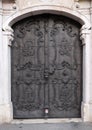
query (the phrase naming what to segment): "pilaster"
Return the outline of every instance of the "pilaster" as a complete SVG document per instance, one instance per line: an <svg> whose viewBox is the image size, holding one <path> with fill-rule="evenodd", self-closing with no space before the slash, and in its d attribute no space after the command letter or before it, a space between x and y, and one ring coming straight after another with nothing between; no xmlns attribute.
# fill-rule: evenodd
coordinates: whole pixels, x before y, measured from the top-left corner
<svg viewBox="0 0 92 130"><path fill-rule="evenodd" d="M11 26L10 28L9 26L4 29L6 30L3 30L3 38L2 53L2 82L1 80L2 84L1 88L3 92L1 99L2 99L2 104L0 104L0 123L5 122L3 123L7 122L10 122L13 118L13 114L12 116L13 112L12 109L11 94L11 48L10 50L11 43L13 39L13 29L12 31Z"/></svg>
<svg viewBox="0 0 92 130"><path fill-rule="evenodd" d="M90 95L92 92L90 94L92 81L91 76L91 71L92 71L91 67L92 69L91 64L91 58L92 60L91 51L92 51L91 48L91 27L87 26L88 25L83 25L80 31L80 39L82 40L83 50L83 95L82 110L82 119L85 121L90 121L90 113L92 113L89 109L90 105L89 103L90 101Z"/></svg>
<svg viewBox="0 0 92 130"><path fill-rule="evenodd" d="M2 0L0 2L0 104L2 104L2 97L3 93L2 88Z"/></svg>

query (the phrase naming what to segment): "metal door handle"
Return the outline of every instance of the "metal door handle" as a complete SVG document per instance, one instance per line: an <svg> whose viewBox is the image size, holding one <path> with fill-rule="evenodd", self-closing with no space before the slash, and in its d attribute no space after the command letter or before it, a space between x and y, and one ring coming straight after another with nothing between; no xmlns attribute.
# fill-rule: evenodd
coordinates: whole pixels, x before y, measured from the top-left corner
<svg viewBox="0 0 92 130"><path fill-rule="evenodd" d="M44 77L47 78L49 77L49 72L47 67L44 71Z"/></svg>

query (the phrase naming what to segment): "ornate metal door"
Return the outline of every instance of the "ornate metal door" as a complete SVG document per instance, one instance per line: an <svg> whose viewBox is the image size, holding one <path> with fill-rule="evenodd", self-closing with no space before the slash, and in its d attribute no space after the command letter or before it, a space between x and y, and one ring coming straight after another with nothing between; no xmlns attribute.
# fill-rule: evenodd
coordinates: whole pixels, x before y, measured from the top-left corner
<svg viewBox="0 0 92 130"><path fill-rule="evenodd" d="M79 33L80 25L74 21L68 18L62 16L45 14L37 16L27 18L17 23L13 26L15 38L12 44L11 54L12 74L12 98L13 104L14 118L65 118L80 117L81 94L81 88L82 84L81 82L82 78L81 73L82 59L82 52L81 43L79 39Z"/></svg>

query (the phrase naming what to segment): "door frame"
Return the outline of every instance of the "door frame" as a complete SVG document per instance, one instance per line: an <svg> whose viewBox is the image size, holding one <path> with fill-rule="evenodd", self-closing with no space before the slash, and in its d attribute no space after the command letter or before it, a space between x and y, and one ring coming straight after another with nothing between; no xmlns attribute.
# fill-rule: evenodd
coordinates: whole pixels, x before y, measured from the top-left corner
<svg viewBox="0 0 92 130"><path fill-rule="evenodd" d="M91 72L90 74L91 64L91 60L90 62L91 57L90 53L91 53L90 45L91 41L91 26L87 18L83 15L77 11L69 9L69 8L62 7L56 6L52 5L54 6L41 6L34 8L36 7L31 7L27 9L25 9L21 11L19 11L12 15L4 22L3 27L3 39L4 49L2 53L3 53L5 60L4 64L3 66L7 73L5 75L5 73L3 74L4 80L3 82L6 82L4 87L4 91L6 89L5 93L7 98L6 97L6 102L4 106L8 112L6 115L4 115L7 121L10 122L13 120L13 109L11 99L11 49L12 43L11 45L13 38L14 34L13 33L12 25L18 21L30 16L40 14L46 13L57 14L69 17L70 18L75 20L81 24L82 26L80 30L80 39L82 40L83 52L83 74L82 72L83 78L83 87L82 85L83 90L82 91L83 99L81 103L81 119L84 121L90 121L90 116L91 111L90 107L92 108L90 105L90 94L91 96L90 89L90 85L91 79L90 81Z"/></svg>

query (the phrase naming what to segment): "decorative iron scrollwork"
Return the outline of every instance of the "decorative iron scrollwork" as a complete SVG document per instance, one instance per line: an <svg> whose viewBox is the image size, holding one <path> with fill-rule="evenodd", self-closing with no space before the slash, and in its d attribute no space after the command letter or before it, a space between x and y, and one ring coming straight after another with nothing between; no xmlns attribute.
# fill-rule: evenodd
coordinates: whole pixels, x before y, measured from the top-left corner
<svg viewBox="0 0 92 130"><path fill-rule="evenodd" d="M79 117L80 115L81 90L81 69L82 63L81 58L82 50L79 38L79 31L80 25L74 21L62 16L50 15L46 15L37 16L25 19L21 22L15 24L13 28L14 28L14 32L15 36L12 46L12 93L13 93L12 97L14 109L14 116L18 118L43 118L46 114L48 109L48 117Z"/></svg>

